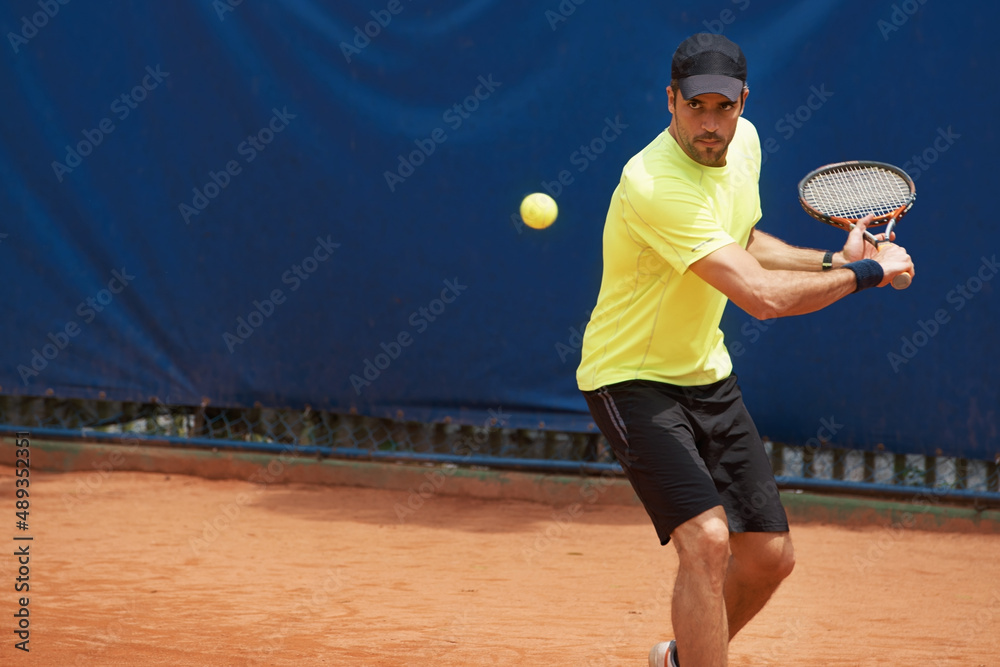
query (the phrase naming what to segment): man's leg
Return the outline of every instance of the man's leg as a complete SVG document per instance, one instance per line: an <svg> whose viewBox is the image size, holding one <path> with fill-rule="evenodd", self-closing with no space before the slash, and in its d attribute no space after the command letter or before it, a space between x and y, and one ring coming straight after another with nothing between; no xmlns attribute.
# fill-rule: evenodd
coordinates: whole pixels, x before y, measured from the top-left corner
<svg viewBox="0 0 1000 667"><path fill-rule="evenodd" d="M710 398L719 387L704 389L679 388L652 382L632 381L584 393L595 422L609 442L654 525L661 543L675 542L680 562L672 605L672 616L680 661L686 667L725 665L729 637L724 591L730 553L730 528L723 499L694 434L717 430L692 423L692 410L681 404L695 402L692 396L704 394ZM721 455L716 452L710 456L715 465ZM662 658L654 648L650 660ZM706 433L702 439L707 446L711 437ZM736 471L746 468L737 461ZM727 419L725 430L733 428Z"/></svg>
<svg viewBox="0 0 1000 667"><path fill-rule="evenodd" d="M775 533L749 532L730 534L729 543L731 554L725 580L724 591L728 622L729 639L733 637L761 610L778 586L791 572L794 566L794 552L788 532Z"/></svg>
<svg viewBox="0 0 1000 667"><path fill-rule="evenodd" d="M671 535L679 556L679 566L672 602L672 623L676 637L678 658L685 667L697 667L701 666L724 667L727 662L729 632L724 591L728 585L727 569L730 557L728 524L723 508L719 506L700 514L677 527Z"/></svg>
<svg viewBox="0 0 1000 667"><path fill-rule="evenodd" d="M714 408L715 421L704 422L709 439L704 454L717 484L731 532L729 543L731 555L725 585L725 593L730 638L738 633L763 607L782 580L790 574L794 564L794 554L788 533L789 527L769 460L758 432L747 410L735 379L731 377L711 399L705 399L705 405Z"/></svg>
<svg viewBox="0 0 1000 667"><path fill-rule="evenodd" d="M678 527L672 535L679 555L679 567L672 604L672 619L678 647L678 656L686 667L704 665L726 665L728 650L728 641L761 610L783 579L790 574L794 566L794 554L789 533L729 533L724 511L719 507L701 514Z"/></svg>

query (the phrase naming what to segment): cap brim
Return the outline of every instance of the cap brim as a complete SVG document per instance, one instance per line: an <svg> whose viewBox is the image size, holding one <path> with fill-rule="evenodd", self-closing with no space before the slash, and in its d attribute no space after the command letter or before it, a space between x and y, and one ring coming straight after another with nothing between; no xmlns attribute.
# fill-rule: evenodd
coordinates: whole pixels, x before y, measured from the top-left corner
<svg viewBox="0 0 1000 667"><path fill-rule="evenodd" d="M741 80L723 75L711 74L703 74L686 77L678 81L679 87L684 99L690 99L698 95L710 93L721 94L734 103L739 100L744 84Z"/></svg>

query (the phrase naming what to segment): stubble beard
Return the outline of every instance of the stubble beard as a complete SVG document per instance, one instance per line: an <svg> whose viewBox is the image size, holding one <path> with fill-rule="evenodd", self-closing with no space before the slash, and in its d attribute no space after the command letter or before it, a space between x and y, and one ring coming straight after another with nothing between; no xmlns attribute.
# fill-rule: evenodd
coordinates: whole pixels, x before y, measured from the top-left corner
<svg viewBox="0 0 1000 667"><path fill-rule="evenodd" d="M693 139L680 131L675 132L684 150L691 159L704 166L715 167L725 166L727 151L731 140L727 141L717 135L702 135ZM699 139L713 139L721 142L717 147L699 147L695 142Z"/></svg>

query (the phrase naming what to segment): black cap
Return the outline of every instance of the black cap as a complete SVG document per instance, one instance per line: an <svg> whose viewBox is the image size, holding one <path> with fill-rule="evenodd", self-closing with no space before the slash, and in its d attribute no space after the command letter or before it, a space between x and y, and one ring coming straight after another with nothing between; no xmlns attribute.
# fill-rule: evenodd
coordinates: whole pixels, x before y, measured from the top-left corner
<svg viewBox="0 0 1000 667"><path fill-rule="evenodd" d="M677 80L683 97L687 99L706 93L719 93L734 102L738 100L747 78L746 60L740 47L722 35L707 33L699 33L690 37L680 44L673 56L671 73L673 79Z"/></svg>

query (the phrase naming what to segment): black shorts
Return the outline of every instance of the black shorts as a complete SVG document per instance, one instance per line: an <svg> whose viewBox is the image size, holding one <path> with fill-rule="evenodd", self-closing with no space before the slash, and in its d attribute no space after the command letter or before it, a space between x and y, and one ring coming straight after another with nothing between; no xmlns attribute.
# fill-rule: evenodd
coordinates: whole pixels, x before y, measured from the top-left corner
<svg viewBox="0 0 1000 667"><path fill-rule="evenodd" d="M583 392L596 424L609 442L641 502L652 520L661 543L665 545L679 525L720 504L725 510L731 532L787 532L788 525L770 464L756 428L744 404L735 374L724 380L707 386L683 387L658 382L638 380L609 385L594 391Z"/></svg>

